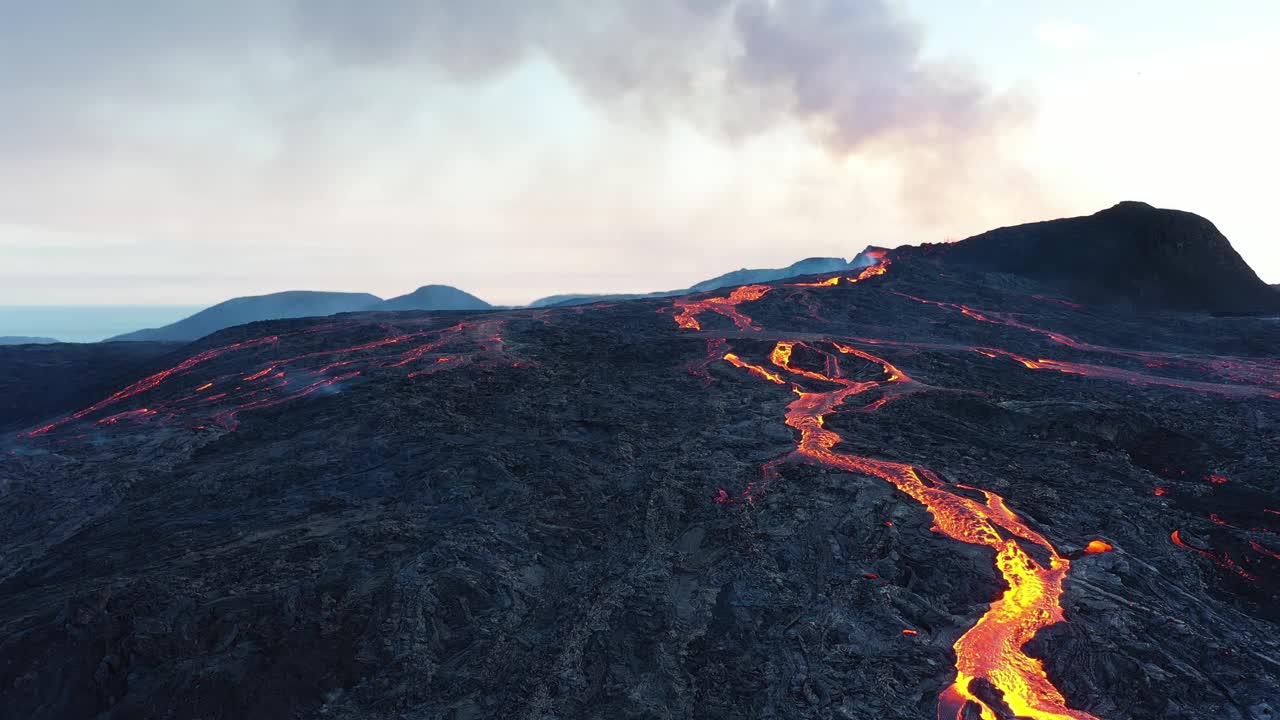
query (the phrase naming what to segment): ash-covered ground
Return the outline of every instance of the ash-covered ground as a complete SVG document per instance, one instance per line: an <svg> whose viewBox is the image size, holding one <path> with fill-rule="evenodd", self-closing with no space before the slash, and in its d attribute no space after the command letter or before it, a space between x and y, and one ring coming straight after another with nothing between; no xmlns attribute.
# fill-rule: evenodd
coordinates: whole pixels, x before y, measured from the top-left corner
<svg viewBox="0 0 1280 720"><path fill-rule="evenodd" d="M956 679L957 644L1008 591L1010 572L1033 583L1065 561L1060 622L1016 616L1038 629L1026 646L1000 649L1042 668L1070 717L1267 719L1280 710L1280 326L1263 318L1141 314L1076 303L1024 278L951 269L919 256L894 260L883 274L774 283L759 290L575 308L452 314L374 314L259 323L224 331L149 365L113 396L86 389L61 415L6 437L0 475L0 713L5 718L528 718L934 718ZM853 458L871 468L915 467L927 497L957 502L958 518L992 530L983 543L948 535L949 506L930 506L874 472L849 471ZM964 687L978 699L943 708L964 717L1012 717L1002 698L1014 682L993 676ZM1022 568L998 567L996 544L1029 559ZM805 400L835 402L824 414L798 407ZM1016 518L990 520L1001 499Z"/></svg>

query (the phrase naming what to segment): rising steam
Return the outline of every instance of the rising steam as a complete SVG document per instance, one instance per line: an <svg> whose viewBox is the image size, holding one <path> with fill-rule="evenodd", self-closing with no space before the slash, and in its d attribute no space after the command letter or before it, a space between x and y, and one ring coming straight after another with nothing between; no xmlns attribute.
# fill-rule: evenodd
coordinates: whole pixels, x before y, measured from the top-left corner
<svg viewBox="0 0 1280 720"><path fill-rule="evenodd" d="M729 139L739 139L786 124L798 125L839 159L858 152L887 162L898 169L901 188L915 210L943 216L954 190L981 182L1027 193L1027 175L1000 159L1006 139L1027 123L1031 106L1025 98L993 91L970 69L925 58L922 29L889 0L597 0L593 2L500 0L478 3L467 0L385 0L375 5L297 0L294 7L295 31L335 61L376 66L425 62L461 83L488 79L532 58L551 61L591 100L614 111L661 121L686 121Z"/></svg>

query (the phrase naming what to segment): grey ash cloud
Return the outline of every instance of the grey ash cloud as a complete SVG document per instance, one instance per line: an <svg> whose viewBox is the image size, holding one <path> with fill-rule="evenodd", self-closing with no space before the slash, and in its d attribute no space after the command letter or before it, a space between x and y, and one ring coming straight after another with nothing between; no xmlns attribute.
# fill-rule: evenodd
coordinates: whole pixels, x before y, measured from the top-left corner
<svg viewBox="0 0 1280 720"><path fill-rule="evenodd" d="M1030 116L1025 98L990 88L976 72L925 56L922 27L896 2L885 0L542 0L380 0L358 3L339 0L275 0L181 3L158 0L34 3L0 0L0 93L6 109L0 134L0 183L17 190L0 197L0 222L150 238L198 236L209 248L252 227L256 243L303 217L320 217L348 197L352 179L365 173L368 184L389 186L425 165L396 150L422 141L406 120L431 109L440 88L489 87L528 62L546 63L565 77L587 105L613 121L658 132L674 126L690 127L731 147L780 128L801 133L838 163L855 156L889 167L901 200L924 224L966 209L977 185L1031 193L1034 188L1001 146ZM205 251L152 247L152 256L183 266ZM513 97L504 111L507 135L520 134L524 99ZM241 292L281 289L262 285Z"/></svg>

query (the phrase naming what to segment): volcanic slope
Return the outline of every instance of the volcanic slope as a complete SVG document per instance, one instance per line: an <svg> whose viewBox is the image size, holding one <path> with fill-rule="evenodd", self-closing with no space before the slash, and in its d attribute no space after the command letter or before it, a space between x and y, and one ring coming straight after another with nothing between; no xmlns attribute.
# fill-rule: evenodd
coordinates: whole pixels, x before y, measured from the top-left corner
<svg viewBox="0 0 1280 720"><path fill-rule="evenodd" d="M1271 718L1280 710L1280 326L1260 318L1125 314L1075 303L1028 281L941 268L929 257L888 255L872 268L689 296L561 309L349 315L339 319L275 321L221 331L180 353L171 366L9 438L0 467L0 716L29 718L747 718Z"/></svg>

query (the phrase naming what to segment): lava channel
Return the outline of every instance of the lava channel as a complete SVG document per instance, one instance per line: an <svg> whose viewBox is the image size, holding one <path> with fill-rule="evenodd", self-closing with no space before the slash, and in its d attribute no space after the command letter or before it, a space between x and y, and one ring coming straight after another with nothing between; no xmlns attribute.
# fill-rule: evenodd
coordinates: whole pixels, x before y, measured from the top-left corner
<svg viewBox="0 0 1280 720"><path fill-rule="evenodd" d="M765 483L749 485L742 495L748 502L765 490L781 464L799 460L851 473L879 477L924 506L934 519L934 530L960 542L992 548L996 567L1008 588L954 644L957 677L939 698L939 720L966 720L975 712L984 720L1015 716L1045 720L1097 720L1093 715L1069 708L1063 696L1049 680L1041 662L1021 650L1040 630L1064 620L1060 600L1071 561L1007 507L1002 496L981 490L982 502L956 492L935 473L906 464L836 452L842 436L825 426L825 418L838 410L850 398L876 389L884 399L920 390L906 374L885 360L852 346L832 342L833 352L820 351L825 361L822 372L794 366L792 356L797 347L815 350L802 342L777 342L769 359L781 373L747 362L731 351L722 355L725 361L771 383L790 383L796 398L786 407L785 422L799 434L793 452L764 466ZM675 318L681 328L700 329L695 314L710 309L733 318L740 328L755 327L734 308L740 302L759 297L764 292L753 290L705 301L676 301L681 311ZM848 354L880 367L880 380L854 380L844 376L839 358ZM806 391L800 381L816 380L835 388L823 391ZM1021 544L1034 545L1047 560L1047 566L1036 560ZM885 261L864 271L866 277L884 273ZM722 489L715 498L718 504L729 504L733 499ZM1088 547L1093 553L1110 551L1099 542ZM863 408L873 413L883 403L878 401Z"/></svg>
<svg viewBox="0 0 1280 720"><path fill-rule="evenodd" d="M983 503L958 493L933 473L910 465L836 452L841 436L825 426L825 418L836 411L848 398L876 388L886 392L898 386L909 391L912 381L891 364L864 351L836 344L837 351L881 364L882 381L854 381L842 376L837 355L826 354L827 373L793 367L791 357L797 343L779 342L770 357L774 365L790 375L836 384L836 389L824 392L807 392L793 382L797 398L788 405L785 423L800 433L792 455L775 462L806 461L847 472L880 477L923 505L933 517L936 531L958 541L994 549L995 565L1008 587L979 620L955 642L956 679L939 698L938 718L966 720L966 707L977 707L983 720L1012 715L1043 720L1096 720L1093 715L1069 708L1063 696L1049 680L1039 659L1026 655L1021 648L1042 629L1064 620L1060 600L1071 561L1007 507L1002 496L982 490ZM1047 567L1032 557L1019 541L1037 546L1048 559ZM981 680L998 690L999 699L981 692ZM1099 545L1091 546L1095 552L1106 551Z"/></svg>

